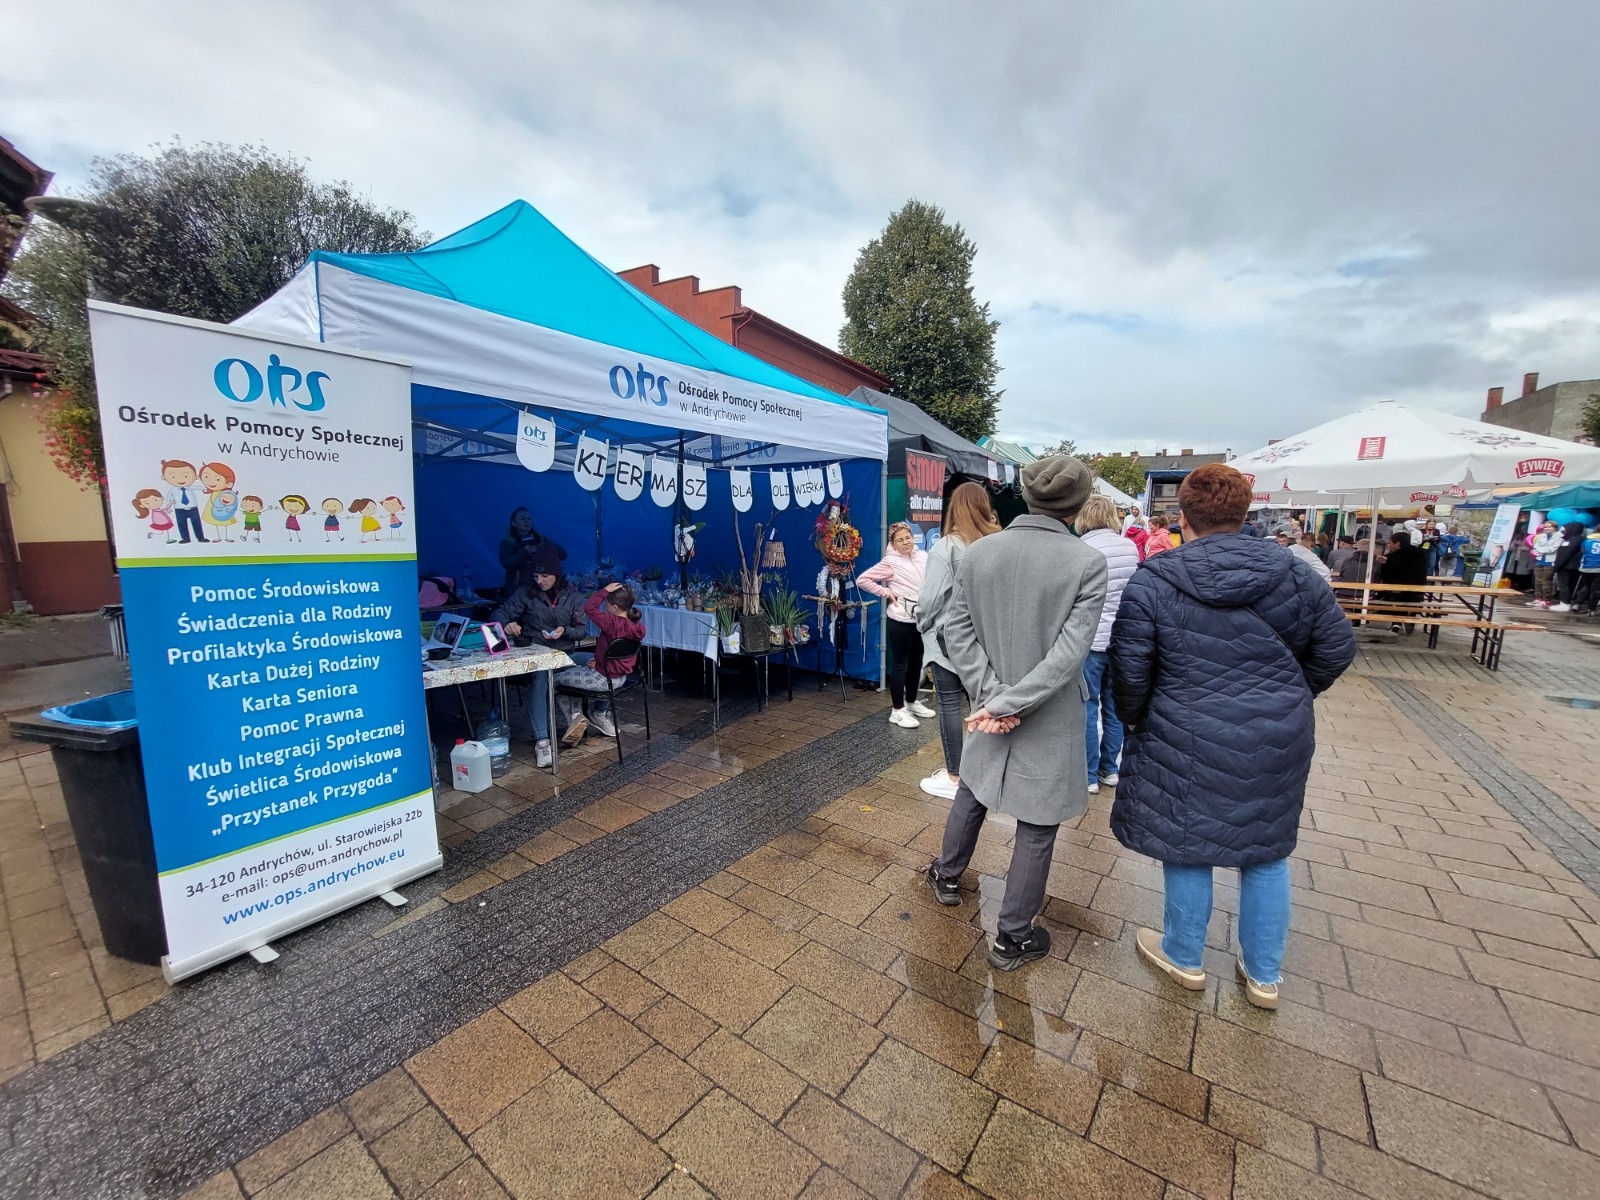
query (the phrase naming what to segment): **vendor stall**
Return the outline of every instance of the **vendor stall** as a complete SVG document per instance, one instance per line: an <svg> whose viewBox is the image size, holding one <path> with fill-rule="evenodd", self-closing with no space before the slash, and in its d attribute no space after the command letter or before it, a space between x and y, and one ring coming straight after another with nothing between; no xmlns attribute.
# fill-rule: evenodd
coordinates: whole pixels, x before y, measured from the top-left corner
<svg viewBox="0 0 1600 1200"><path fill-rule="evenodd" d="M416 511L383 515L384 523L415 521L420 574L470 578L482 592L503 578L497 551L513 509L527 507L540 533L566 550L565 571L581 588L610 578L629 580L644 602L699 607L744 566L797 593L809 592L823 564L814 528L826 502L844 502L869 545L881 544L888 419L880 406L834 394L743 353L653 302L591 257L528 204L517 202L413 254L351 255L318 252L282 290L236 323L247 328L405 358L412 363L412 414L416 447ZM845 668L852 676L874 678L879 672L878 617L873 615L845 643Z"/></svg>

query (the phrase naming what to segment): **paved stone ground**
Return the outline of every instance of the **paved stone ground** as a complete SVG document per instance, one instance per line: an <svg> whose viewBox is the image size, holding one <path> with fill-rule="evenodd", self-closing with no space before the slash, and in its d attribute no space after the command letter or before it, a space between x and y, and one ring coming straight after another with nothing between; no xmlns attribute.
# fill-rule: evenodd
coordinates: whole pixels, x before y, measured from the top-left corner
<svg viewBox="0 0 1600 1200"><path fill-rule="evenodd" d="M277 969L237 963L120 1014L97 986L104 1026L64 1048L37 1042L0 1091L0 1190L19 1195L125 1195L231 1197L975 1196L1496 1198L1600 1196L1600 900L1586 883L1600 810L1600 716L1544 697L1600 696L1600 653L1568 637L1513 638L1497 676L1479 670L1458 645L1373 647L1319 706L1319 746L1293 876L1296 909L1281 1010L1267 1015L1245 1005L1230 973L1237 891L1220 880L1204 993L1185 993L1141 966L1131 948L1135 928L1160 922L1159 870L1109 838L1106 796L1059 839L1045 919L1056 937L1053 956L1011 976L990 971L983 956L1010 848L1004 826L986 829L961 908L940 909L920 881L946 812L914 785L937 762L929 731L890 732L874 698L811 692L711 731L691 718L622 768L592 755L587 776L558 792L510 779L515 802L447 810L448 867L400 920L369 905L299 936ZM13 885L0 852L0 877L21 984L0 992L0 1013L29 1014L45 952L76 938L17 914L40 875ZM43 817L53 800L39 759L0 769L0 798L24 793ZM100 977L94 959L54 994L63 1003ZM301 1070L307 1046L325 1061Z"/></svg>

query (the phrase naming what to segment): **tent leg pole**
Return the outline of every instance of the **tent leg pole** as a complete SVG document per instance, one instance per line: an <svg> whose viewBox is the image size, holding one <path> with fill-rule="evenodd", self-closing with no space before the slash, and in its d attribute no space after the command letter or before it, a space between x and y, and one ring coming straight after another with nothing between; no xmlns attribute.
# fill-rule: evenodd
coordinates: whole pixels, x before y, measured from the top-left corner
<svg viewBox="0 0 1600 1200"><path fill-rule="evenodd" d="M888 527L887 510L887 457L882 462L880 474L880 544L887 546L887 531ZM880 690L887 684L887 664L886 625L887 617L885 604L880 623L879 646L879 685Z"/></svg>

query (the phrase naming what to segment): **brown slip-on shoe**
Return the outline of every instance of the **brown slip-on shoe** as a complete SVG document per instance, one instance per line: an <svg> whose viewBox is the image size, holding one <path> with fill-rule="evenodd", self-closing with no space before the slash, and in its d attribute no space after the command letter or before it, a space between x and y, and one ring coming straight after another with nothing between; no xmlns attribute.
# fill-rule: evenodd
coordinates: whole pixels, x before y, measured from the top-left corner
<svg viewBox="0 0 1600 1200"><path fill-rule="evenodd" d="M1236 976L1240 984L1245 988L1247 1000L1254 1006L1266 1010L1274 1010L1278 1007L1279 991L1277 984L1261 984L1250 978L1241 959L1236 961Z"/></svg>
<svg viewBox="0 0 1600 1200"><path fill-rule="evenodd" d="M1167 957L1161 947L1162 933L1142 927L1136 934L1136 947L1139 955L1185 989L1199 991L1206 987L1206 975L1204 970L1192 970L1178 966Z"/></svg>
<svg viewBox="0 0 1600 1200"><path fill-rule="evenodd" d="M587 730L589 722L582 714L575 714L572 719L561 739L562 745L570 748L578 746L582 741Z"/></svg>

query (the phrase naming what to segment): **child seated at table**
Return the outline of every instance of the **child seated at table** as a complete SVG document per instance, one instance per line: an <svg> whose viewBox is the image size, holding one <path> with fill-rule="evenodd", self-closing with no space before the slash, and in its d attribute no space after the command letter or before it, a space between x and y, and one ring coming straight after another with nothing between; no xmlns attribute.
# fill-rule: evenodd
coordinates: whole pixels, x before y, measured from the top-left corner
<svg viewBox="0 0 1600 1200"><path fill-rule="evenodd" d="M558 685L573 686L605 692L608 679L620 680L631 674L636 667L637 653L607 661L607 652L612 640L627 638L643 640L646 630L632 590L623 584L612 583L592 594L584 604L583 613L599 631L593 654L572 654L579 665L556 672L555 679ZM615 737L616 731L609 699L597 698L592 702L588 720L596 732L606 737Z"/></svg>

